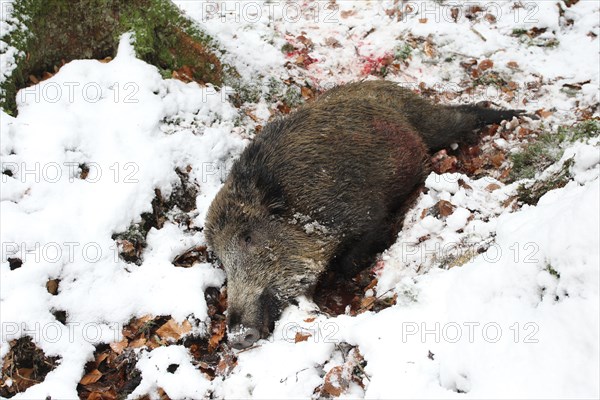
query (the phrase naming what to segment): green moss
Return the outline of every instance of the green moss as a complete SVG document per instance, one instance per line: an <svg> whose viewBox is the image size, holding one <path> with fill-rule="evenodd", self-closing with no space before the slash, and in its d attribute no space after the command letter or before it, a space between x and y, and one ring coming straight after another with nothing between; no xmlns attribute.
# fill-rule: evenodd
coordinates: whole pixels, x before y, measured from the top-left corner
<svg viewBox="0 0 600 400"><path fill-rule="evenodd" d="M511 154L510 159L513 165L511 172L511 180L526 179L530 179L534 178L536 174L542 171L560 159L563 152L559 145L564 139L561 133L555 134L546 133L539 136L537 141L528 144L519 152Z"/></svg>
<svg viewBox="0 0 600 400"><path fill-rule="evenodd" d="M550 264L547 264L545 270L551 275L557 278L558 279L560 279L560 273L553 268Z"/></svg>
<svg viewBox="0 0 600 400"><path fill-rule="evenodd" d="M126 32L133 32L135 36L134 47L139 58L158 67L164 77L170 77L174 71L185 67L185 72L191 79L203 83L212 83L219 86L224 82L224 74L236 75L232 66L223 66L215 54L219 50L212 39L201 30L197 24L189 19L169 0L79 0L75 2L68 0L14 0L12 14L17 21L11 23L16 26L1 38L4 42L20 51L15 69L2 85L3 95L0 106L12 115L16 113L15 97L17 90L26 86L30 75L40 76L45 72L53 72L56 66L74 59L101 59L115 56L120 36Z"/></svg>
<svg viewBox="0 0 600 400"><path fill-rule="evenodd" d="M559 128L559 132L562 131L565 136L570 142L574 142L580 140L585 140L596 137L600 137L600 120L595 119L591 119L579 123L570 128L563 127Z"/></svg>
<svg viewBox="0 0 600 400"><path fill-rule="evenodd" d="M512 34L512 36L520 37L518 36L526 35L528 31L526 29L522 29L518 28L517 29L513 29Z"/></svg>
<svg viewBox="0 0 600 400"><path fill-rule="evenodd" d="M561 170L543 180L536 181L532 183L524 183L520 185L517 190L517 199L521 204L537 205L540 198L550 191L556 189L563 187L571 180L570 168L573 164L573 160L569 159L562 166Z"/></svg>
<svg viewBox="0 0 600 400"><path fill-rule="evenodd" d="M287 43L287 42L282 46L281 51L284 53L290 53L296 50L294 46L290 43Z"/></svg>
<svg viewBox="0 0 600 400"><path fill-rule="evenodd" d="M409 44L405 44L397 46L394 50L394 57L396 60L400 60L405 61L411 57L413 49Z"/></svg>
<svg viewBox="0 0 600 400"><path fill-rule="evenodd" d="M514 181L521 179L531 179L557 161L561 158L564 152L563 147L564 143L571 143L580 140L585 140L600 136L600 121L595 119L580 122L571 126L562 126L554 133L546 133L540 134L537 140L524 146L519 152L510 155L510 159L513 165L510 178ZM548 183L549 186L555 186L562 183L563 178ZM523 193L527 192L527 188L523 188ZM525 197L531 197L526 194Z"/></svg>

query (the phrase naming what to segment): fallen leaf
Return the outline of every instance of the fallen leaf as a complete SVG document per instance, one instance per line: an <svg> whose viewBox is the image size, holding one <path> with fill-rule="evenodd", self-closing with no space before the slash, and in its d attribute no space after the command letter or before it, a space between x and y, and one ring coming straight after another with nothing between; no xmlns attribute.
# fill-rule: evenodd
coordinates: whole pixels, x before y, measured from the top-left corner
<svg viewBox="0 0 600 400"><path fill-rule="evenodd" d="M496 190L501 188L501 186L495 183L492 183L485 187L486 191L492 192Z"/></svg>
<svg viewBox="0 0 600 400"><path fill-rule="evenodd" d="M216 368L216 374L221 376L225 376L229 374L237 364L237 359L235 355L230 351L226 351L223 355Z"/></svg>
<svg viewBox="0 0 600 400"><path fill-rule="evenodd" d="M304 99L310 99L314 97L314 92L309 88L305 86L304 86L302 87L301 88L301 94Z"/></svg>
<svg viewBox="0 0 600 400"><path fill-rule="evenodd" d="M450 215L454 212L455 206L448 201L444 200L440 200L434 207L436 207L439 211L440 216L445 217L449 216Z"/></svg>
<svg viewBox="0 0 600 400"><path fill-rule="evenodd" d="M473 188L462 179L459 179L458 181L458 185L466 190L472 190Z"/></svg>
<svg viewBox="0 0 600 400"><path fill-rule="evenodd" d="M87 400L113 400L117 398L115 394L114 394L112 390L104 392L97 391L93 392L88 395Z"/></svg>
<svg viewBox="0 0 600 400"><path fill-rule="evenodd" d="M428 19L426 18L420 18L419 20L419 24L420 23L424 24L428 22Z"/></svg>
<svg viewBox="0 0 600 400"><path fill-rule="evenodd" d="M118 245L121 249L121 253L127 256L131 257L135 256L136 252L136 250L134 244L128 240L122 239L124 240L118 240L117 243Z"/></svg>
<svg viewBox="0 0 600 400"><path fill-rule="evenodd" d="M128 342L127 338L123 338L122 340L118 342L114 342L110 343L110 347L115 353L120 354L121 354L128 344Z"/></svg>
<svg viewBox="0 0 600 400"><path fill-rule="evenodd" d="M511 69L515 70L519 69L519 64L515 61L510 61L507 63L507 67Z"/></svg>
<svg viewBox="0 0 600 400"><path fill-rule="evenodd" d="M344 370L343 366L335 366L325 375L322 391L331 396L335 397L339 397L349 386L349 381L344 375Z"/></svg>
<svg viewBox="0 0 600 400"><path fill-rule="evenodd" d="M316 318L314 317L308 317L310 318L306 318L304 321L304 322L309 323L315 321Z"/></svg>
<svg viewBox="0 0 600 400"><path fill-rule="evenodd" d="M545 109L541 109L536 111L536 114L543 118L547 118L553 115L555 113L551 111L546 111Z"/></svg>
<svg viewBox="0 0 600 400"><path fill-rule="evenodd" d="M78 383L84 386L97 382L102 376L103 375L99 370L95 369L90 372L81 378L80 382Z"/></svg>
<svg viewBox="0 0 600 400"><path fill-rule="evenodd" d="M57 295L58 291L59 282L61 282L57 279L51 279L53 280L49 280L46 284L47 292L53 295Z"/></svg>
<svg viewBox="0 0 600 400"><path fill-rule="evenodd" d="M465 69L469 69L476 65L478 63L476 59L471 58L460 62L460 66L464 68Z"/></svg>
<svg viewBox="0 0 600 400"><path fill-rule="evenodd" d="M505 159L505 157L503 153L501 152L497 152L497 153L490 157L490 161L491 161L493 166L497 168L499 168L503 163Z"/></svg>
<svg viewBox="0 0 600 400"><path fill-rule="evenodd" d="M170 339L177 340L181 338L185 334L191 331L192 328L190 322L185 319L182 324L178 324L175 320L171 318L167 322L157 329L156 334L163 339Z"/></svg>
<svg viewBox="0 0 600 400"><path fill-rule="evenodd" d="M296 332L295 337L295 343L303 342L309 340L307 339L313 335L310 334L304 334L300 332Z"/></svg>
<svg viewBox="0 0 600 400"><path fill-rule="evenodd" d="M376 299L375 297L368 297L363 299L362 300L360 306L360 311L367 311L371 309L375 303Z"/></svg>
<svg viewBox="0 0 600 400"><path fill-rule="evenodd" d="M424 46L424 51L427 56L431 58L435 57L437 52L436 51L434 45L428 41L427 41Z"/></svg>
<svg viewBox="0 0 600 400"><path fill-rule="evenodd" d="M142 337L131 341L132 342L128 345L132 348L138 348L146 346L148 341L146 338Z"/></svg>
<svg viewBox="0 0 600 400"><path fill-rule="evenodd" d="M497 18L492 14L487 13L484 17L489 23L496 23Z"/></svg>
<svg viewBox="0 0 600 400"><path fill-rule="evenodd" d="M325 39L325 45L326 45L333 48L341 48L342 46L340 42L336 39L333 37L329 37Z"/></svg>
<svg viewBox="0 0 600 400"><path fill-rule="evenodd" d="M209 340L208 347L208 351L212 353L218 347L221 340L225 337L226 329L226 320L221 320L219 321L214 321L211 325L211 336Z"/></svg>
<svg viewBox="0 0 600 400"><path fill-rule="evenodd" d="M479 64L478 68L482 71L488 70L488 69L492 68L494 64L492 60L488 59L482 60Z"/></svg>

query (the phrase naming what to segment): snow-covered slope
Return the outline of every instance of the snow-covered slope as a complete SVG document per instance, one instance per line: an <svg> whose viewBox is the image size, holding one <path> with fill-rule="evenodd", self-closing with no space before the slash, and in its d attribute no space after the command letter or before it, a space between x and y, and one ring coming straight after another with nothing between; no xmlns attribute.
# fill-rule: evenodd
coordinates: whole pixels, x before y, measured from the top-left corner
<svg viewBox="0 0 600 400"><path fill-rule="evenodd" d="M136 349L142 381L129 397L158 396L159 387L171 398L307 398L335 393L348 398L597 398L599 394L600 146L597 138L567 144L564 156L553 168L562 168L569 159L570 183L543 196L536 206L507 207L519 184L505 185L495 179L432 173L396 244L383 254L370 296L396 297L395 305L380 311L330 317L318 311L308 299L285 311L272 337L239 354L233 371L212 378L201 371L188 348L178 345ZM28 335L48 355L62 359L43 381L13 398L78 398L77 385L98 344L120 342L123 325L135 316L169 315L179 322L188 321L194 334L205 335L208 315L204 289L224 284L224 272L208 262L187 268L174 268L173 258L205 240L201 232L168 220L158 229L150 229L140 265L124 262L114 237L151 210L156 188L167 198L180 181L176 169L188 171L189 179L199 185L192 227L201 228L205 211L221 183L227 165L243 150L255 125L264 124L276 108L263 98L238 110L229 99L228 91L163 79L155 68L135 58L128 36L124 36L117 57L109 63L88 60L68 63L52 78L19 92L17 119L2 113L0 123L0 154L3 171L0 196L2 256L0 268L1 357L8 355L11 340ZM253 2L176 2L212 34L227 52L225 57L246 79L264 87L273 79L318 87L371 77L385 65L388 79L456 93L452 102L490 99L503 106L552 110L542 121L529 121L530 127L552 130L579 120L588 109L598 118L598 62L599 3L583 0L571 6L549 2L515 2L481 3L482 10L469 17L471 3L462 2L455 20L451 6L438 2L412 2L412 10L396 1L339 1L303 3ZM500 92L494 84L484 83L469 91L462 90L471 83L461 61L490 59L499 73L517 83L513 93ZM424 214L441 199L457 208L446 218ZM406 43L411 43L410 58L389 64ZM514 31L535 28L547 30L532 39ZM58 294L53 296L45 286L51 279L61 279ZM464 260L449 269L443 260L465 255ZM66 323L57 322L56 311L66 311ZM11 268L10 258L24 261L20 268ZM565 84L578 84L576 92L565 90Z"/></svg>

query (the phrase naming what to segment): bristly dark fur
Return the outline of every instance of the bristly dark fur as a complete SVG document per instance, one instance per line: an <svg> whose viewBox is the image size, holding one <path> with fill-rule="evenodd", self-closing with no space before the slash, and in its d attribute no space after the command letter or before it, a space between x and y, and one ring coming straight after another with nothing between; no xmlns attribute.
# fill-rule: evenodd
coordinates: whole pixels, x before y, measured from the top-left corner
<svg viewBox="0 0 600 400"><path fill-rule="evenodd" d="M265 326L271 327L283 307L297 296L310 293L320 275L329 267L344 275L352 275L371 264L377 254L393 243L401 226L403 215L429 172L429 157L432 152L458 142L473 141L476 137L474 130L487 123L495 123L521 114L513 110L494 110L472 105L452 106L436 105L390 82L370 81L337 87L284 118L269 123L236 161L225 184L211 205L206 219L206 235L209 243L224 264L228 279L229 326L231 331L252 330L252 335L238 335L237 345L245 348L258 331L265 337Z"/></svg>

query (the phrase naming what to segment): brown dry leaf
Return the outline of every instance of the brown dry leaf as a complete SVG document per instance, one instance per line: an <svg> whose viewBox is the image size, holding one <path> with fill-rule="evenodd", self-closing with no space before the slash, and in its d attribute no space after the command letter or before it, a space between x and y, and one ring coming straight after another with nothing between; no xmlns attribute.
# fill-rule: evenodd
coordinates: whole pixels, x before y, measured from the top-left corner
<svg viewBox="0 0 600 400"><path fill-rule="evenodd" d="M259 118L251 111L250 110L246 110L245 113L251 119L255 122L259 122Z"/></svg>
<svg viewBox="0 0 600 400"><path fill-rule="evenodd" d="M434 171L440 174L453 171L455 168L458 161L456 157L452 156L449 156L445 150L442 150L435 155L432 159L432 164Z"/></svg>
<svg viewBox="0 0 600 400"><path fill-rule="evenodd" d="M277 108L281 113L285 114L289 114L291 111L291 107L284 103L282 103L278 105Z"/></svg>
<svg viewBox="0 0 600 400"><path fill-rule="evenodd" d="M209 340L208 346L208 350L211 354L215 349L216 350L219 345L220 341L225 337L226 329L226 323L225 319L220 321L213 321L211 328L211 336Z"/></svg>
<svg viewBox="0 0 600 400"><path fill-rule="evenodd" d="M309 88L305 86L304 86L302 87L301 88L301 94L304 99L310 99L314 97L314 92Z"/></svg>
<svg viewBox="0 0 600 400"><path fill-rule="evenodd" d="M127 240L123 239L124 240L118 240L117 242L119 246L120 246L122 250L121 253L122 253L126 256L132 257L135 256L136 251L135 247L133 243Z"/></svg>
<svg viewBox="0 0 600 400"><path fill-rule="evenodd" d="M98 391L90 393L87 398L87 400L113 400L117 398L113 390L108 390L110 391L102 392Z"/></svg>
<svg viewBox="0 0 600 400"><path fill-rule="evenodd" d="M455 23L456 22L457 22L459 14L459 8L457 7L452 7L451 10L451 16Z"/></svg>
<svg viewBox="0 0 600 400"><path fill-rule="evenodd" d="M428 41L426 41L424 47L424 51L427 56L431 58L433 58L435 57L437 53L434 45Z"/></svg>
<svg viewBox="0 0 600 400"><path fill-rule="evenodd" d="M177 340L187 333L191 331L192 328L190 322L186 320L180 325L172 318L156 330L156 334L163 339L170 339Z"/></svg>
<svg viewBox="0 0 600 400"><path fill-rule="evenodd" d="M146 338L142 337L135 340L131 341L130 346L132 348L139 348L147 345L148 340Z"/></svg>
<svg viewBox="0 0 600 400"><path fill-rule="evenodd" d="M160 400L171 400L169 396L167 394L164 389L159 387L157 390L158 395Z"/></svg>
<svg viewBox="0 0 600 400"><path fill-rule="evenodd" d="M308 317L310 318L306 318L304 321L304 322L309 323L315 321L316 318L314 317Z"/></svg>
<svg viewBox="0 0 600 400"><path fill-rule="evenodd" d="M102 62L100 63L110 63L108 62L112 61L112 57L109 56L107 57L98 61Z"/></svg>
<svg viewBox="0 0 600 400"><path fill-rule="evenodd" d="M478 64L476 63L478 63L476 59L471 58L464 61L460 62L460 66L464 68L465 69L469 69Z"/></svg>
<svg viewBox="0 0 600 400"><path fill-rule="evenodd" d="M420 23L424 24L428 22L428 19L426 18L421 18L420 20L419 18L419 23Z"/></svg>
<svg viewBox="0 0 600 400"><path fill-rule="evenodd" d="M365 287L365 291L370 290L368 289L372 289L378 284L378 280L379 279L375 278Z"/></svg>
<svg viewBox="0 0 600 400"><path fill-rule="evenodd" d="M341 12L341 17L345 19L356 14L356 11L354 10L346 10Z"/></svg>
<svg viewBox="0 0 600 400"><path fill-rule="evenodd" d="M473 188L462 179L459 179L458 181L458 185L466 190L472 190Z"/></svg>
<svg viewBox="0 0 600 400"><path fill-rule="evenodd" d="M343 366L335 366L325 375L322 391L329 395L333 397L339 397L349 386L349 381L343 375L345 376Z"/></svg>
<svg viewBox="0 0 600 400"><path fill-rule="evenodd" d="M301 36L297 36L296 39L307 47L310 47L314 45L311 39L310 39L303 35L299 35Z"/></svg>
<svg viewBox="0 0 600 400"><path fill-rule="evenodd" d="M108 353L109 352L99 353L95 360L95 364L97 368L103 361L107 359L109 355Z"/></svg>
<svg viewBox="0 0 600 400"><path fill-rule="evenodd" d="M373 306L375 304L376 298L374 297L368 297L361 300L360 309L361 312L370 310Z"/></svg>
<svg viewBox="0 0 600 400"><path fill-rule="evenodd" d="M179 70L174 70L172 73L172 78L180 80L186 83L188 83L194 80L194 74L193 70L190 66L186 65L185 65L178 69Z"/></svg>
<svg viewBox="0 0 600 400"><path fill-rule="evenodd" d="M496 190L501 188L501 186L495 183L490 183L485 189L490 192L492 192Z"/></svg>
<svg viewBox="0 0 600 400"><path fill-rule="evenodd" d="M308 338L312 336L310 333L306 334L304 334L300 332L296 332L295 337L295 343L303 342L308 340Z"/></svg>
<svg viewBox="0 0 600 400"><path fill-rule="evenodd" d="M336 39L333 37L329 37L325 39L325 45L326 45L333 48L341 48L342 46L340 42Z"/></svg>
<svg viewBox="0 0 600 400"><path fill-rule="evenodd" d="M499 168L503 163L505 159L504 153L500 152L497 153L490 157L490 161L491 161L493 166L497 168Z"/></svg>
<svg viewBox="0 0 600 400"><path fill-rule="evenodd" d="M29 75L29 81L34 84L38 84L39 82L39 80L33 75Z"/></svg>
<svg viewBox="0 0 600 400"><path fill-rule="evenodd" d="M128 346L128 342L127 338L124 337L121 341L117 342L113 342L109 345L110 347L115 353L120 354L122 353L124 349Z"/></svg>
<svg viewBox="0 0 600 400"><path fill-rule="evenodd" d="M84 386L89 385L96 382L101 378L103 374L99 371L99 370L95 369L90 372L81 378L80 382L78 383Z"/></svg>
<svg viewBox="0 0 600 400"><path fill-rule="evenodd" d="M480 62L478 68L482 71L488 70L488 69L492 68L494 64L492 60L488 59L486 59Z"/></svg>
<svg viewBox="0 0 600 400"><path fill-rule="evenodd" d="M511 69L515 70L519 69L519 64L515 61L510 61L507 63L507 67Z"/></svg>
<svg viewBox="0 0 600 400"><path fill-rule="evenodd" d="M536 114L543 118L547 118L553 115L555 113L551 111L546 111L545 109L541 109L536 111Z"/></svg>
<svg viewBox="0 0 600 400"><path fill-rule="evenodd" d="M450 215L454 212L455 206L448 201L444 200L440 200L436 205L437 209L439 210L440 216L445 217L449 216Z"/></svg>
<svg viewBox="0 0 600 400"><path fill-rule="evenodd" d="M484 16L484 18L490 23L496 23L497 19L493 14L489 14L489 13Z"/></svg>
<svg viewBox="0 0 600 400"><path fill-rule="evenodd" d="M48 293L52 294L53 295L57 295L58 291L59 281L58 279L54 279L47 281L46 286Z"/></svg>
<svg viewBox="0 0 600 400"><path fill-rule="evenodd" d="M146 315L140 318L134 319L127 325L123 329L123 335L127 338L131 339L135 338L138 334L143 325L154 319L154 316Z"/></svg>
<svg viewBox="0 0 600 400"><path fill-rule="evenodd" d="M219 362L215 371L217 375L224 376L228 375L233 369L237 364L237 359L231 351L223 352L223 356Z"/></svg>
<svg viewBox="0 0 600 400"><path fill-rule="evenodd" d="M55 75L47 71L46 71L44 72L43 72L42 76L42 80L46 80L51 78Z"/></svg>

